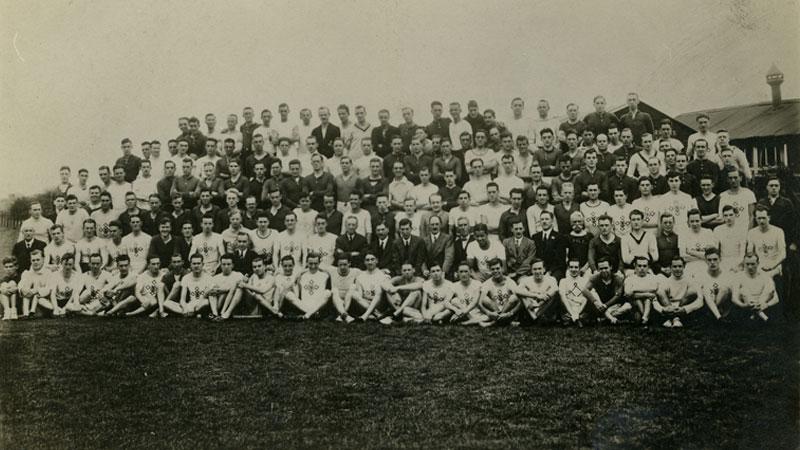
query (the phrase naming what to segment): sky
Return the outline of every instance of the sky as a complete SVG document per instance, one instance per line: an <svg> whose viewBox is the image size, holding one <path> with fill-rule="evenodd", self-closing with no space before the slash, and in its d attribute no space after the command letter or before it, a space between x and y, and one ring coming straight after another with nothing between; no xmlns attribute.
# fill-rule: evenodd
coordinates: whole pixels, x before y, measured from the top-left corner
<svg viewBox="0 0 800 450"><path fill-rule="evenodd" d="M11 193L33 193L56 185L58 166L87 167L94 176L100 164L110 164L120 154L119 143L124 136L138 142L157 139L163 142L178 135L177 117L215 113L221 126L227 113L241 113L243 106L276 111L279 103L288 102L294 116L304 107L365 104L370 122L377 123L377 109L388 108L398 123L402 106L414 107L417 124L430 122L429 101L478 101L482 108L494 108L501 119L510 113L510 100L518 95L526 100L531 115L539 98L547 98L555 115L563 115L566 103L577 102L583 113L591 111L592 97L603 93L611 106L624 103L626 92L637 91L643 100L669 114L770 100L765 74L773 62L787 75L782 88L784 98L800 98L800 0L524 0L520 1L450 0L340 0L333 2L303 0L255 2L77 0L67 1L38 1L0 0L0 155L0 199Z"/></svg>

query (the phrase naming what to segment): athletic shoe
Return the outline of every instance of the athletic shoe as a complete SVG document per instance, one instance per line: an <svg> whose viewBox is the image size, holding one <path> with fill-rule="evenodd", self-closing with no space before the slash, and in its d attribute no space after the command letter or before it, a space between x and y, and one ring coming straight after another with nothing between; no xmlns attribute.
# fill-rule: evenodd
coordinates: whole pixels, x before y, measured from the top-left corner
<svg viewBox="0 0 800 450"><path fill-rule="evenodd" d="M666 320L662 325L667 328L672 328L673 326L673 322L670 320Z"/></svg>
<svg viewBox="0 0 800 450"><path fill-rule="evenodd" d="M345 322L349 324L350 323L354 322L356 319L354 317L347 315L344 320L345 320Z"/></svg>
<svg viewBox="0 0 800 450"><path fill-rule="evenodd" d="M343 317L341 315L339 316L334 320L337 322L343 323L344 321Z"/></svg>
<svg viewBox="0 0 800 450"><path fill-rule="evenodd" d="M682 327L683 327L682 321L677 317L675 318L674 318L672 322L672 326L677 328Z"/></svg>
<svg viewBox="0 0 800 450"><path fill-rule="evenodd" d="M520 326L520 322L518 321L513 321L509 324L511 325L509 326L516 327Z"/></svg>

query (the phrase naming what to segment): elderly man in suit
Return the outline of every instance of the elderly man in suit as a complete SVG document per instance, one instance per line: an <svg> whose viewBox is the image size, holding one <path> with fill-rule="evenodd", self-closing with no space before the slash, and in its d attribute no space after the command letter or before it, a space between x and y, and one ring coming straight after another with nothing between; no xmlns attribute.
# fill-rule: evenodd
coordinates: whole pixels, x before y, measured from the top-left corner
<svg viewBox="0 0 800 450"><path fill-rule="evenodd" d="M467 257L466 248L474 239L471 233L471 229L469 223L469 219L466 217L459 217L455 225L456 234L453 240L453 262L452 266L453 272L451 275L453 279L456 279L456 272L459 265L463 262L467 261Z"/></svg>
<svg viewBox="0 0 800 450"><path fill-rule="evenodd" d="M400 274L403 263L410 263L415 269L415 273L420 273L426 258L426 249L422 239L411 234L412 228L412 224L409 219L405 218L399 221L399 234L398 239L396 239L392 248L392 259L391 269L393 274Z"/></svg>
<svg viewBox="0 0 800 450"><path fill-rule="evenodd" d="M422 273L427 278L431 267L438 265L442 268L443 273L449 273L452 266L453 256L454 250L451 236L441 231L442 225L442 221L439 216L434 215L429 218L428 227L429 234L423 235L423 240L426 250L426 259Z"/></svg>
<svg viewBox="0 0 800 450"><path fill-rule="evenodd" d="M566 236L557 232L552 228L554 217L552 213L544 210L541 214L541 226L542 230L533 235L533 241L536 247L536 251L544 262L547 273L552 276L557 280L563 278L566 272L566 255L568 243Z"/></svg>
<svg viewBox="0 0 800 450"><path fill-rule="evenodd" d="M345 233L341 235L336 239L335 248L337 258L343 254L349 256L352 263L360 269L363 269L364 252L367 248L367 242L365 236L356 233L358 226L358 218L351 216L345 220Z"/></svg>
<svg viewBox="0 0 800 450"><path fill-rule="evenodd" d="M536 246L533 241L525 236L526 233L524 224L520 218L512 219L511 227L512 236L503 240L503 244L506 252L508 276L516 281L525 276L530 275L531 264L536 254Z"/></svg>

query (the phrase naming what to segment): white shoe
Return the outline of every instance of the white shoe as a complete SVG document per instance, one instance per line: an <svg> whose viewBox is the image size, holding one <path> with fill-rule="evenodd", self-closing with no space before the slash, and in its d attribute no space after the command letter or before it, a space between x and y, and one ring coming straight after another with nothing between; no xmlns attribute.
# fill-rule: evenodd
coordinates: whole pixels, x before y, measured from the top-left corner
<svg viewBox="0 0 800 450"><path fill-rule="evenodd" d="M663 323L663 326L669 328L673 327L673 322L670 320L668 320Z"/></svg>
<svg viewBox="0 0 800 450"><path fill-rule="evenodd" d="M344 318L343 320L342 316L338 316L335 320L337 322L344 322Z"/></svg>
<svg viewBox="0 0 800 450"><path fill-rule="evenodd" d="M379 321L380 323L386 325L392 325L394 322L391 317L388 317L388 316L381 319Z"/></svg>
<svg viewBox="0 0 800 450"><path fill-rule="evenodd" d="M683 325L681 321L677 316L676 318L674 318L672 322L672 326L677 328L678 327L683 327Z"/></svg>
<svg viewBox="0 0 800 450"><path fill-rule="evenodd" d="M348 315L348 316L345 317L344 321L349 324L350 323L354 322L356 319L353 317Z"/></svg>

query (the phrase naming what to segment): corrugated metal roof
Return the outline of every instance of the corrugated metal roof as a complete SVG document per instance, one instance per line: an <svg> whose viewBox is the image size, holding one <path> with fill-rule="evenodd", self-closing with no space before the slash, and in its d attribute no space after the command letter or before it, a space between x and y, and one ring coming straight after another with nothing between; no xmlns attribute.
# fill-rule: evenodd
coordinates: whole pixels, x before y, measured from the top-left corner
<svg viewBox="0 0 800 450"><path fill-rule="evenodd" d="M677 115L676 120L693 127L696 123L696 116L700 113L706 113L710 118L710 126L711 130L725 129L729 131L732 140L759 137L794 135L800 135L800 99L783 100L779 108L773 110L771 102L766 102L706 110L695 111Z"/></svg>

